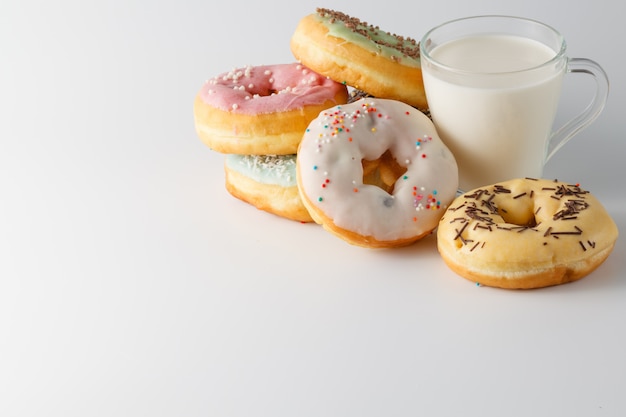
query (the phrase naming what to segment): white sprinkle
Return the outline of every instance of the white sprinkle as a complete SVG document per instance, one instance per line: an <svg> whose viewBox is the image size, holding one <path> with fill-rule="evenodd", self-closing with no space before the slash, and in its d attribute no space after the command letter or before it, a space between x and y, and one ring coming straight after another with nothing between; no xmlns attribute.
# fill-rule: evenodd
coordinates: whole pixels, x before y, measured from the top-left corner
<svg viewBox="0 0 626 417"><path fill-rule="evenodd" d="M256 172L260 172L264 170L270 170L270 175L276 178L284 178L290 181L292 177L289 171L295 169L295 162L296 164L295 156L289 155L282 156L270 155L263 156L248 155L240 157L240 164Z"/></svg>
<svg viewBox="0 0 626 417"><path fill-rule="evenodd" d="M238 104L234 103L236 104L232 104L232 109L234 110L238 109L239 105L238 107Z"/></svg>

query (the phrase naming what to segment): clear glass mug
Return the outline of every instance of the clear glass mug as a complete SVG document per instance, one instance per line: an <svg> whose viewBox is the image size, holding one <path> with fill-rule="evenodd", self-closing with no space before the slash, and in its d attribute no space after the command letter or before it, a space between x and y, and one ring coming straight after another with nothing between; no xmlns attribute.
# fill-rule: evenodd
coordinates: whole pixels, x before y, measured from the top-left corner
<svg viewBox="0 0 626 417"><path fill-rule="evenodd" d="M558 31L540 22L523 18L507 16L475 16L447 22L428 31L421 40L421 61L425 90L431 116L440 136L454 154L459 166L459 189L465 191L513 178L530 177L541 178L545 164L566 142L596 119L603 109L607 99L609 87L607 75L599 64L587 58L568 58L566 54L566 42ZM580 73L590 75L596 80L596 92L587 107L557 130L553 130L563 79L566 73Z"/></svg>

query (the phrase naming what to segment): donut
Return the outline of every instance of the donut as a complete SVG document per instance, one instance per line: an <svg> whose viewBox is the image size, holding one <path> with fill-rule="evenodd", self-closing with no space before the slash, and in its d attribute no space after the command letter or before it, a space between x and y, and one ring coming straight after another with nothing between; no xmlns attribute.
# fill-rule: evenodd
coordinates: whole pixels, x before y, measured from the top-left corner
<svg viewBox="0 0 626 417"><path fill-rule="evenodd" d="M524 178L511 180L472 190L460 196L450 205L441 219L437 231L437 244L438 250L446 264L459 275L477 284L501 288L528 289L557 285L577 280L589 274L607 258L613 249L618 233L615 223L598 200L578 185L553 180Z"/></svg>
<svg viewBox="0 0 626 417"><path fill-rule="evenodd" d="M280 155L295 154L305 128L321 111L334 105L347 102L348 94L346 86L320 75L298 63L237 68L209 79L203 84L194 101L194 118L197 134L203 142L215 151L228 154Z"/></svg>
<svg viewBox="0 0 626 417"><path fill-rule="evenodd" d="M301 201L296 182L296 155L268 155L264 156L227 154L224 163L226 188L231 195L260 209L281 217L302 222L313 222L311 217Z"/></svg>
<svg viewBox="0 0 626 417"><path fill-rule="evenodd" d="M323 112L311 122L305 132L297 154L297 182L302 200L314 221L330 232L354 245L371 248L390 248L411 244L433 231L448 204L454 199L458 185L457 164L452 154L439 138L430 119L418 110L400 101L376 98L364 98L349 104L336 106Z"/></svg>
<svg viewBox="0 0 626 417"><path fill-rule="evenodd" d="M392 34L340 12L323 8L317 8L315 13L306 16L300 20L290 40L290 48L297 60L317 72L327 76L336 81L366 92L375 97L399 100L423 110L428 108L423 82L420 59L419 42L411 38Z"/></svg>

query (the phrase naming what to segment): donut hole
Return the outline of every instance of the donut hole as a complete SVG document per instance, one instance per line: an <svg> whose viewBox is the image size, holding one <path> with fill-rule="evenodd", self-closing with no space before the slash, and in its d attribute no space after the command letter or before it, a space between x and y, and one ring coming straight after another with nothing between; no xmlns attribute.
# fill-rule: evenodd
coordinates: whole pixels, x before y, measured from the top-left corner
<svg viewBox="0 0 626 417"><path fill-rule="evenodd" d="M363 183L376 186L384 190L389 194L393 194L395 184L398 179L407 172L407 168L401 166L392 155L388 149L382 156L374 160L362 160L363 172Z"/></svg>
<svg viewBox="0 0 626 417"><path fill-rule="evenodd" d="M515 207L511 207L510 209L504 209L500 208L499 213L502 218L506 223L524 227L535 227L538 223L534 213L531 209L515 209Z"/></svg>

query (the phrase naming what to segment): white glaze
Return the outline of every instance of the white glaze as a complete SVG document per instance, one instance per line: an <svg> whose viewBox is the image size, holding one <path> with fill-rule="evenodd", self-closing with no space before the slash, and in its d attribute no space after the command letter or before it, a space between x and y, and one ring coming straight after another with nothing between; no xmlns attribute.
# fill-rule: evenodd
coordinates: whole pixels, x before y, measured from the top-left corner
<svg viewBox="0 0 626 417"><path fill-rule="evenodd" d="M311 122L303 137L298 153L297 160L300 189L314 205L332 219L336 226L366 236L371 236L380 241L390 241L418 236L433 230L450 202L454 199L458 186L458 171L454 156L439 138L433 124L427 116L403 102L393 100L366 98L350 104L336 106L321 113L319 117ZM375 160L382 156L388 149L401 167L407 168L406 173L397 180L392 195L374 185L363 184L363 171L362 160Z"/></svg>

